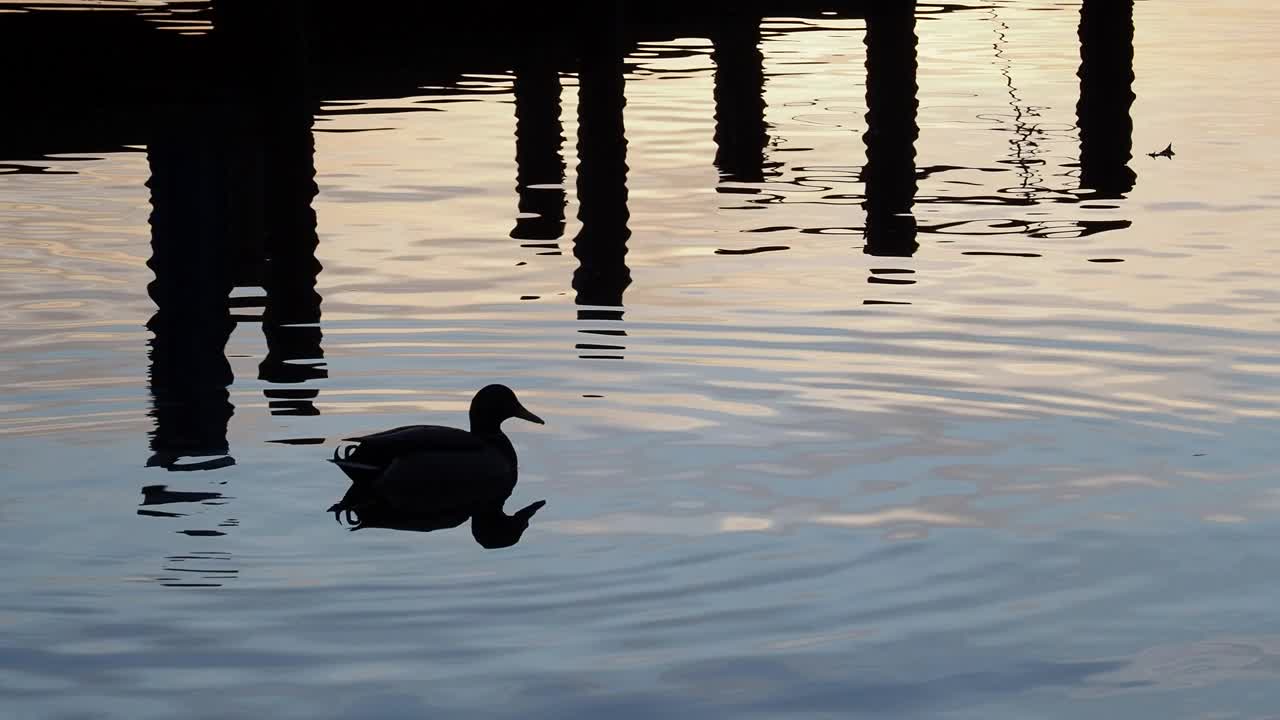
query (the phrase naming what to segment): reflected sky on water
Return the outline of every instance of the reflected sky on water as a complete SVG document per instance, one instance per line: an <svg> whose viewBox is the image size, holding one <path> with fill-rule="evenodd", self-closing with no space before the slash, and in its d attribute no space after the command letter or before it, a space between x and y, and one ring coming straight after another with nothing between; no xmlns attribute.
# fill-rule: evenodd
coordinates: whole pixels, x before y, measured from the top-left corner
<svg viewBox="0 0 1280 720"><path fill-rule="evenodd" d="M1277 198L1271 7L1243 0L1218 7L1010 2L919 5L914 15L804 6L673 20L659 4L558 19L524 14L486 28L451 10L421 34L415 21L332 16L336 3L315 2L306 34L291 15L200 3L110 3L117 11L18 13L37 3L0 3L0 57L48 52L42 30L79 27L82 51L15 80L0 131L1 553L9 578L0 594L0 693L26 717L164 717L202 707L213 717L416 717L427 713L535 717L747 716L1264 718L1275 711L1280 624L1274 620L1278 398ZM490 381L508 383L549 424L506 428L520 455L520 479L506 512L548 500L517 546L486 552L465 530L345 532L324 510L347 486L327 459L340 438L418 421L463 426L471 394ZM105 37L130 37L113 55L94 54ZM133 63L161 51L185 62Z"/></svg>

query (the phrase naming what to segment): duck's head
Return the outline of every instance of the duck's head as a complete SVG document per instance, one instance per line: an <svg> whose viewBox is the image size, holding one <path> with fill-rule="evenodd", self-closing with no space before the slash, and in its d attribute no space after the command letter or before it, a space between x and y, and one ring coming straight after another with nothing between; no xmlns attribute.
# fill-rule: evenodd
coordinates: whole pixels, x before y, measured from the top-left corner
<svg viewBox="0 0 1280 720"><path fill-rule="evenodd" d="M519 418L538 424L545 424L542 419L523 407L512 390L505 385L491 384L479 390L472 400L469 413L472 432L492 432L498 430L502 422L510 418Z"/></svg>
<svg viewBox="0 0 1280 720"><path fill-rule="evenodd" d="M527 506L510 516L505 515L500 506L476 512L472 517L471 526L473 537L480 545L487 549L498 549L512 546L518 542L527 528L533 515L547 503L544 499Z"/></svg>

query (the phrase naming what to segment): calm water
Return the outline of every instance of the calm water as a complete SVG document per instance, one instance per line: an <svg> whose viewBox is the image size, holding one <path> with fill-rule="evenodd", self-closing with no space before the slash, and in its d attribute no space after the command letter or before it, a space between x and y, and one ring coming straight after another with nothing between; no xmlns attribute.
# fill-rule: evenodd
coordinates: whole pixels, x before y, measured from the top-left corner
<svg viewBox="0 0 1280 720"><path fill-rule="evenodd" d="M889 26L883 47L860 18L766 16L759 28L730 23L716 41L689 36L627 48L624 84L609 63L464 74L405 93L323 96L310 131L245 150L242 140L208 140L209 109L173 110L172 131L0 160L0 469L0 717L630 717L1273 718L1280 709L1279 591L1280 343L1277 19L1270 2L1136 3L1132 107L1125 113L1124 47L1103 46L1094 99L1081 106L1080 2L962 2L918 8L916 25ZM473 390L491 381L507 382L548 425L507 424L523 465L512 506L548 500L517 547L486 552L466 532L346 531L323 511L347 486L326 459L341 436L419 421L461 425ZM246 185L211 210L198 186L228 169ZM1172 141L1176 157L1148 157Z"/></svg>

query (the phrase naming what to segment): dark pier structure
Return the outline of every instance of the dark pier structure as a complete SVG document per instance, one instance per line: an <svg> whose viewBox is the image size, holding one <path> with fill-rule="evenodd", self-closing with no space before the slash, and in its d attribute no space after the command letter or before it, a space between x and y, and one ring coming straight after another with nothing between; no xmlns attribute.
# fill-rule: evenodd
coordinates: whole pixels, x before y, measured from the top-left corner
<svg viewBox="0 0 1280 720"><path fill-rule="evenodd" d="M223 348L237 323L260 323L268 350L258 370L273 414L316 414L314 380L325 377L318 275L313 126L325 101L416 96L424 86L448 87L465 73L510 73L514 79L517 218L509 234L514 241L539 253L563 253L567 171L560 102L562 74L575 74L579 82L576 180L581 231L570 241L578 266L571 282L590 341L577 346L582 357L619 357L625 292L629 285L625 58L640 43L701 36L713 43L716 156L721 184L759 183L771 174L760 21L765 17L862 18L866 24L866 160L862 168L865 253L900 258L917 252L918 124L919 9L914 0L745 0L739 2L610 0L462 3L313 0L176 0L161 6L71 12L32 3L29 12L6 13L0 25L0 62L6 69L6 111L0 118L0 160L25 161L17 171L37 172L43 156L146 147L150 168L154 316L149 323L155 422L150 463L177 470L233 464L226 441L231 373ZM1079 187L1096 197L1119 197L1132 190L1133 0L1084 0L1080 18ZM971 5L928 5L930 13L967 11Z"/></svg>

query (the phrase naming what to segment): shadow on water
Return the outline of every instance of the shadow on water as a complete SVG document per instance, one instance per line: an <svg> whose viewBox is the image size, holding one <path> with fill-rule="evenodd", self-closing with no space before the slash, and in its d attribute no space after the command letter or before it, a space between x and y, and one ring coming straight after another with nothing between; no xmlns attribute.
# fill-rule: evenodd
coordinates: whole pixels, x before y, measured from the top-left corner
<svg viewBox="0 0 1280 720"><path fill-rule="evenodd" d="M175 575L163 574L151 579L166 587L221 587L225 581L238 575L239 569L222 566L233 559L231 554L225 551L203 550L168 556L163 571ZM153 506L166 505L198 504L206 506L222 506L228 498L219 492L177 491L171 490L165 485L151 485L142 488L143 501L136 513L141 516L172 519L186 517L189 513L172 510L156 510ZM189 537L219 537L227 534L222 529L185 529L176 532ZM226 519L217 526L226 529L236 527L239 523L234 519Z"/></svg>
<svg viewBox="0 0 1280 720"><path fill-rule="evenodd" d="M722 21L712 32L712 60L715 66L714 82L716 166L721 180L717 192L759 192L753 188L741 188L724 183L763 183L766 177L769 132L766 119L764 60L761 48L761 16L744 8L737 8L726 13Z"/></svg>
<svg viewBox="0 0 1280 720"><path fill-rule="evenodd" d="M1080 139L1080 187L1098 198L1121 198L1133 189L1138 178L1128 164L1132 156L1133 121L1130 110L1136 98L1133 90L1134 74L1134 0L1115 0L1111 2L1084 2L1081 9L1079 29L1081 60L1079 72L1081 90L1077 110Z"/></svg>
<svg viewBox="0 0 1280 720"><path fill-rule="evenodd" d="M546 54L536 53L520 59L515 68L513 87L516 119L515 140L515 155L517 176L518 214L510 237L522 241L521 247L535 249L541 255L561 255L560 242L565 230L566 191L564 186L566 165L562 153L564 138L561 120L561 82L557 66Z"/></svg>
<svg viewBox="0 0 1280 720"><path fill-rule="evenodd" d="M234 410L228 391L234 377L225 349L232 332L241 323L260 323L266 347L258 372L272 415L316 415L316 389L305 384L327 377L321 344L316 219L311 203L316 194L312 103L306 81L305 49L294 6L282 2L265 11L246 10L244 5L216 5L210 42L223 50L224 72L237 80L226 84L226 90L199 100L157 105L148 124L147 152L150 170L152 254L148 264L156 276L147 289L157 308L150 322L151 455L145 464L171 471L218 470L235 464L226 435ZM221 494L168 490L163 486L144 487L144 505L204 500ZM191 537L219 537L224 530L193 529L178 531ZM139 509L141 515L176 517L180 514ZM230 518L218 527L235 527Z"/></svg>
<svg viewBox="0 0 1280 720"><path fill-rule="evenodd" d="M315 256L318 241L312 199L316 196L312 108L305 77L305 49L300 32L284 32L297 22L283 3L266 12L245 11L243 6L217 6L213 42L229 49L227 72L240 79L232 91L198 104L176 103L158 108L152 120L149 142L153 281L148 288L158 310L150 322L153 413L152 456L147 465L171 469L209 469L233 464L225 435L233 410L227 390L234 378L224 348L238 323L260 323L267 348L257 377L273 385L293 386L325 378L320 325L320 297L315 288L320 266ZM273 415L315 415L314 388L270 387L264 391ZM193 465L180 462L187 457L214 457Z"/></svg>
<svg viewBox="0 0 1280 720"><path fill-rule="evenodd" d="M579 320L593 324L578 332L611 340L577 343L578 356L585 359L622 359L625 347L616 340L627 335L625 330L611 326L623 321L623 296L632 279L625 261L630 234L627 183L627 143L623 116L626 103L623 70L622 12L620 4L601 3L584 14L579 65L578 156L577 181L580 229L573 242L574 254L579 263L572 280Z"/></svg>
<svg viewBox="0 0 1280 720"><path fill-rule="evenodd" d="M1071 184L1052 188L1036 175L1041 163L1036 150L1046 132L1034 122L1040 108L1029 106L1020 98L1012 64L1003 51L1006 29L995 10L987 9L997 23L996 59L1009 91L1013 115L1011 156L988 168L941 164L917 166L915 145L918 139L917 18L912 2L865 7L866 97L865 164L856 166L767 163L768 175L754 173L753 180L722 185L721 192L743 195L747 205L813 203L828 205L862 204L863 226L817 227L766 226L743 230L752 233L798 231L804 234L839 235L862 233L866 255L908 258L918 253L920 238L957 235L999 235L1035 238L1079 238L1131 226L1128 220L1061 219L1037 221L1008 216L961 222L917 222L915 209L934 212L941 206L1032 208L1037 205L1076 205L1098 199L1121 199L1132 190L1137 176L1130 168L1133 123L1129 112L1134 99L1132 2L1107 3L1100 0L1084 0L1080 16L1080 99L1076 109L1080 139L1079 163L1064 164L1061 177L1078 176ZM949 188L945 194L920 193L921 183L949 183L948 176L963 173L1018 173L1017 184L993 193L962 195ZM720 157L743 154L741 136L760 137L763 133L723 133L717 125L717 156L723 180L746 180L741 173L727 173ZM870 284L910 284L911 269L891 267L871 272ZM725 255L747 255L789 249L786 245L772 244L716 251ZM969 256L1041 257L1041 252L1015 251L966 251ZM717 67L717 121L729 114L721 111L720 81L725 72ZM754 109L742 101L735 105L738 117L752 117ZM714 58L728 57L717 43ZM885 304L891 301L867 300L868 304Z"/></svg>
<svg viewBox="0 0 1280 720"><path fill-rule="evenodd" d="M771 203L823 203L861 208L863 224L846 227L755 227L743 232L861 235L865 255L904 259L871 268L867 284L901 292L919 277L904 261L920 253L921 238L1004 236L1040 239L1078 238L1128 227L1128 220L999 218L1001 208L1077 205L1096 198L1119 200L1132 190L1133 1L1085 0L1079 18L1078 186L1057 188L1026 180L1029 145L1038 132L1014 85L1014 69L997 41L997 55L1016 117L1013 156L983 167L917 163L919 90L917 18L924 16L914 2L849 4L749 2L723 12L676 2L566 3L571 23L518 3L499 3L501 14L461 5L406 8L380 1L357 13L335 0L258 4L219 1L185 4L182 32L165 30L165 12L68 12L47 8L9 15L0 30L0 62L36 56L51 31L64 38L68 52L11 81L11 110L0 122L0 171L31 173L37 183L48 155L145 146L150 173L152 301L149 386L152 398L149 466L172 471L219 470L237 463L228 441L233 373L225 348L238 324L259 323L267 346L257 370L272 415L316 416L317 382L326 378L318 278L314 122L323 101L460 93L463 73L502 73L514 78L516 213L509 236L537 255L559 255L565 230L566 167L561 109L562 73L578 74L576 183L580 229L571 242L577 265L570 282L584 339L574 347L579 359L623 359L625 294L630 285L626 57L640 43L695 37L711 40L716 190L752 209ZM766 121L767 45L761 22L773 17L865 19L865 163L788 167L769 151L781 131ZM954 173L1019 173L1018 191L966 195L920 192ZM935 205L987 206L998 216L960 222L918 221ZM717 252L742 258L788 250L786 243L761 243ZM967 248L963 255L1040 257L1040 250ZM929 12L957 12L972 8L944 5ZM781 34L815 29L795 22Z"/></svg>
<svg viewBox="0 0 1280 720"><path fill-rule="evenodd" d="M234 377L224 349L234 327L227 299L232 287L233 268L227 241L227 152L212 108L172 108L162 120L163 131L154 133L148 145L151 199L152 256L148 262L156 277L147 288L157 310L147 325L152 334L150 342L150 384L154 429L151 435L151 456L146 465L175 470L216 468L234 464L227 442L227 425L234 411L227 391ZM192 465L182 463L183 458L211 458Z"/></svg>
<svg viewBox="0 0 1280 720"><path fill-rule="evenodd" d="M258 225L245 241L241 226L221 231L241 245L237 261L258 259L256 286L237 268L235 285L263 288L266 297L236 296L236 309L262 308L261 323L270 348L258 372L268 382L290 386L325 377L320 361L319 297L315 293L314 149L309 126L321 100L421 95L425 85L446 91L465 72L510 72L514 78L517 215L510 236L540 255L560 254L566 202L559 73L577 71L579 82L578 190L582 228L572 243L579 265L572 280L584 333L616 339L579 343L581 357L621 359L623 295L632 278L626 264L628 224L624 59L637 43L681 37L707 37L713 48L717 191L754 197L749 203L808 202L861 204L865 222L856 228L802 228L809 233L862 233L867 255L905 258L916 254L920 237L955 230L918 223L915 208L935 204L1014 206L1124 197L1137 179L1132 170L1133 1L1085 0L1080 13L1079 189L1026 185L1036 158L1025 157L1040 130L1031 122L1037 109L1021 101L1002 44L1007 29L988 7L998 25L996 51L1016 117L1013 167L916 166L918 68L915 3L736 3L729 12L672 2L564 3L554 11L498 2L482 23L468 6L407 8L377 1L358 14L335 0L275 3L268 8L220 1L184 4L182 33L166 32L172 13L68 13L48 10L15 15L9 53L33 53L32 33L57 28L80 51L17 81L15 96L52 101L45 87L74 75L99 120L91 125L21 120L39 113L19 113L0 156L35 159L51 153L145 143L159 175L166 173L164 154L185 153L196 164L170 163L171 179L153 178L153 183L184 184L190 194L222 192L215 181L188 179L181 168L226 161L228 171L259 183L256 192L238 188L233 214ZM784 165L767 157L772 134L764 118L766 77L760 22L777 14L800 18L862 18L866 24L866 160L862 166L793 168L794 180L778 180ZM918 197L921 181L963 170L1020 173L1019 189L998 195ZM249 99L258 106L258 144L234 136L217 138L194 141L190 135L235 119L227 98ZM315 390L283 386L267 391L274 414L314 415ZM88 60L103 43L104 30L125 42L122 58L153 69L143 77ZM206 117L151 122L176 102L204 101ZM720 251L725 255L752 255L789 249L788 245L772 243ZM221 330L212 327L196 344L216 345ZM943 6L929 12L963 12L964 6ZM202 199L205 212L216 209L217 201ZM41 166L23 164L19 170L38 173ZM788 183L806 192L788 195ZM167 306L157 315L178 316Z"/></svg>
<svg viewBox="0 0 1280 720"><path fill-rule="evenodd" d="M867 104L865 141L866 159L861 178L865 186L865 253L875 256L910 257L917 251L917 224L912 212L917 186L915 163L915 145L919 132L917 121L917 42L914 1L879 5L868 13L865 37L867 74L866 95Z"/></svg>

